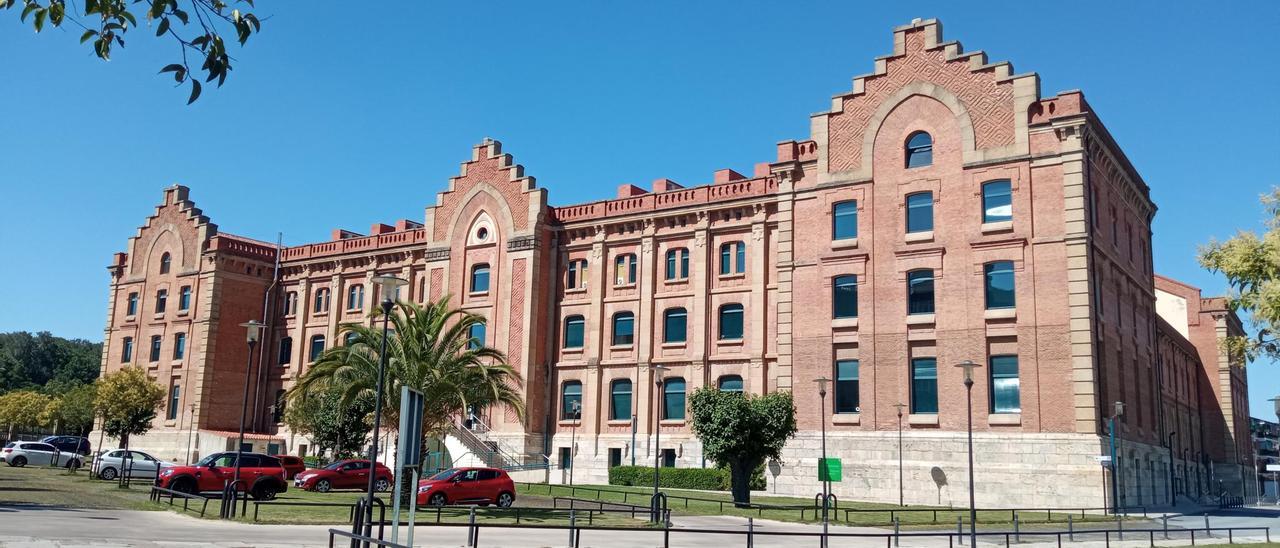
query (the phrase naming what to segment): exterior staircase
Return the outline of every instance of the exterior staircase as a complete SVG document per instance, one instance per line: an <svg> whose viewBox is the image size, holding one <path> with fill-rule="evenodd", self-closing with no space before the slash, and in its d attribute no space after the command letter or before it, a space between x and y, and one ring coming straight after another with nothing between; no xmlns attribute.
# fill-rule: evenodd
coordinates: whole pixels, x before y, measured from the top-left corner
<svg viewBox="0 0 1280 548"><path fill-rule="evenodd" d="M501 440L490 436L488 427L476 418L472 418L469 425L457 423L451 425L449 434L460 442L466 449L469 455L479 460L489 467L498 468L512 472L536 470L547 470L551 468L549 459L543 454L525 452L509 446ZM454 456L455 463L461 460L467 455Z"/></svg>

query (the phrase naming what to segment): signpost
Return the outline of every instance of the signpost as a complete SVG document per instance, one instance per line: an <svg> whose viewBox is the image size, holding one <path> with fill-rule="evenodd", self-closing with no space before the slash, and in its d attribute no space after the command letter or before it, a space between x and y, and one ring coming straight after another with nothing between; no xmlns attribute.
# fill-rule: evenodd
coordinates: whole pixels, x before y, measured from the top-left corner
<svg viewBox="0 0 1280 548"><path fill-rule="evenodd" d="M394 510L393 515L392 542L399 542L398 533L400 520L401 496L404 473L409 470L412 478L410 496L407 539L406 545L413 546L414 520L416 511L417 487L419 480L423 417L424 409L423 394L406 386L402 386L400 408L399 438L397 444L396 481L393 493Z"/></svg>
<svg viewBox="0 0 1280 548"><path fill-rule="evenodd" d="M820 459L818 471L819 475L818 480L824 482L838 482L842 481L842 461L838 458L830 457L832 458L824 458Z"/></svg>

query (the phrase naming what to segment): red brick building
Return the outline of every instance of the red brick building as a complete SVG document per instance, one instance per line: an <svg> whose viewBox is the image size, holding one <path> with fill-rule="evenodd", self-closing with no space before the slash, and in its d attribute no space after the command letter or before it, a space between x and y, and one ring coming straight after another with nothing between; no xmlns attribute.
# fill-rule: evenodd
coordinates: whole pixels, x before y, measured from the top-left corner
<svg viewBox="0 0 1280 548"><path fill-rule="evenodd" d="M707 465L684 417L686 395L704 385L756 393L790 389L796 396L801 432L767 472L773 492L809 496L815 493L820 421L826 421L828 451L845 459L845 481L833 487L843 499L897 501L899 427L903 433L905 490L908 503L962 504L966 490L963 360L979 363L973 393L979 505L1099 506L1110 497L1096 456L1107 454L1107 421L1116 400L1128 405L1119 421L1121 485L1125 504L1166 503L1171 477L1188 494L1241 489L1241 468L1249 468L1244 371L1223 361L1215 340L1241 327L1219 301L1152 274L1150 225L1156 210L1145 184L1078 90L1042 98L1037 77L942 39L941 24L930 19L894 29L892 50L812 119L809 139L778 143L776 158L747 176L725 169L708 184L687 187L663 178L647 189L622 184L615 199L556 208L496 141L484 140L419 221L373 224L368 236L338 229L330 241L279 249L273 245L220 232L189 201L187 188L175 187L114 263L103 366L107 371L129 362L145 365L172 393L153 433L139 440L182 460L233 443L247 356L240 323L256 318L270 324L255 383L251 430L258 446L298 453L309 443L280 425L275 401L346 322L366 322L379 298L370 278L388 272L410 281L399 298L419 302L446 294L489 321L475 336L505 353L524 378L529 420L481 411L481 432L460 431L445 441L455 459L491 443L495 464L576 462L576 482L604 482L609 464L662 461L680 467ZM1163 286L1190 304L1185 322L1157 319L1157 295ZM661 393L655 393L653 365L667 367ZM833 378L824 401L814 379ZM568 474L555 468L540 474L559 482ZM1195 378L1191 393L1176 383ZM186 350L173 350L179 332ZM661 428L661 448L650 442Z"/></svg>

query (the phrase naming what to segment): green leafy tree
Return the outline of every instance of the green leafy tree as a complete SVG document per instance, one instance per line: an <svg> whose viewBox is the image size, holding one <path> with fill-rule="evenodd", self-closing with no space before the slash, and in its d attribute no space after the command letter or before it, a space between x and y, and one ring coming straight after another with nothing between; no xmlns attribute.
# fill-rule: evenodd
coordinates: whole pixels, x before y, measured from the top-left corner
<svg viewBox="0 0 1280 548"><path fill-rule="evenodd" d="M260 31L261 22L255 14L232 7L224 0L83 0L83 9L73 1L69 9L67 0L0 0L0 9L22 7L19 17L24 23L29 19L37 34L47 26L59 28L68 22L82 32L79 39L82 44L90 42L95 55L105 61L110 60L113 47L125 47L125 35L139 24L139 19L153 28L155 36L173 40L181 53L180 61L169 64L160 69L160 73L170 73L178 85L190 83L189 105L201 95L201 84L188 62L203 61L200 67L206 83L215 80L220 88L232 68L231 61L223 37L224 33L233 32L242 47L252 35ZM238 0L236 4L254 8L253 0Z"/></svg>
<svg viewBox="0 0 1280 548"><path fill-rule="evenodd" d="M94 419L96 415L96 386L92 384L76 386L53 398L45 409L42 422L53 427L55 431L68 432L74 432L80 435L84 435L92 428Z"/></svg>
<svg viewBox="0 0 1280 548"><path fill-rule="evenodd" d="M319 452L331 451L336 459L352 457L365 445L372 427L371 416L374 401L367 397L359 397L346 406L342 404L340 392L331 387L326 390L318 390L314 393L300 393L292 397L285 413L284 421L293 432L309 436Z"/></svg>
<svg viewBox="0 0 1280 548"><path fill-rule="evenodd" d="M1266 231L1262 234L1243 230L1224 242L1212 241L1200 249L1199 262L1205 269L1225 275L1232 290L1226 299L1231 310L1247 312L1259 330L1255 338L1235 336L1226 338L1222 344L1236 363L1245 363L1263 355L1276 359L1280 358L1280 287L1280 189L1273 189L1270 194L1263 195L1261 201L1268 217L1265 223Z"/></svg>
<svg viewBox="0 0 1280 548"><path fill-rule="evenodd" d="M25 332L0 333L0 394L10 390L44 388L44 393L59 394L76 386L89 383L98 377L101 354L101 344L78 339L66 339L43 332L34 334Z"/></svg>
<svg viewBox="0 0 1280 548"><path fill-rule="evenodd" d="M794 403L791 392L775 392L764 395L748 395L737 392L724 392L709 386L695 391L690 398L691 428L701 442L704 455L719 464L726 464L730 467L731 488L734 501L739 507L750 502L750 483L753 472L768 459L778 459L785 444L797 431Z"/></svg>
<svg viewBox="0 0 1280 548"><path fill-rule="evenodd" d="M43 419L47 408L52 400L49 396L30 390L19 390L10 392L0 397L0 424L7 425L8 429L7 439L13 439L16 430L33 428L44 425Z"/></svg>
<svg viewBox="0 0 1280 548"><path fill-rule="evenodd" d="M130 436L144 434L150 429L165 395L164 389L147 375L143 369L137 366L124 368L104 376L98 381L95 402L104 420L104 431L108 436L119 439L121 446L127 448Z"/></svg>

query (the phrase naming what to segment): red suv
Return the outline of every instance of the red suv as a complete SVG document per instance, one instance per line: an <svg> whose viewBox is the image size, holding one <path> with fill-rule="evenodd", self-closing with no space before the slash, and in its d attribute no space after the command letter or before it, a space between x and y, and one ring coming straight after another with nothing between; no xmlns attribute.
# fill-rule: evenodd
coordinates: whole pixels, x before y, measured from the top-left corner
<svg viewBox="0 0 1280 548"><path fill-rule="evenodd" d="M490 468L453 468L441 472L434 476L420 481L418 486L417 503L421 505L434 505L439 506L449 504L477 503L482 505L495 504L501 507L509 507L514 503L516 490L514 483L505 470Z"/></svg>
<svg viewBox="0 0 1280 548"><path fill-rule="evenodd" d="M193 466L174 466L166 468L158 475L155 484L160 487L191 494L220 491L235 477L236 452L220 452L206 456ZM242 453L241 458L240 478L242 482L236 489L242 491L246 489L256 500L271 500L287 490L286 473L278 459L268 455L253 453Z"/></svg>
<svg viewBox="0 0 1280 548"><path fill-rule="evenodd" d="M297 475L294 479L294 486L308 491L327 492L333 489L366 489L368 485L370 469L368 459L364 460L349 460L339 461L320 469L309 469ZM393 475L391 469L378 462L376 472L374 487L378 491L387 491L393 486Z"/></svg>
<svg viewBox="0 0 1280 548"><path fill-rule="evenodd" d="M279 460L286 473L286 480L291 480L306 469L305 463L301 457L286 455L271 455Z"/></svg>

